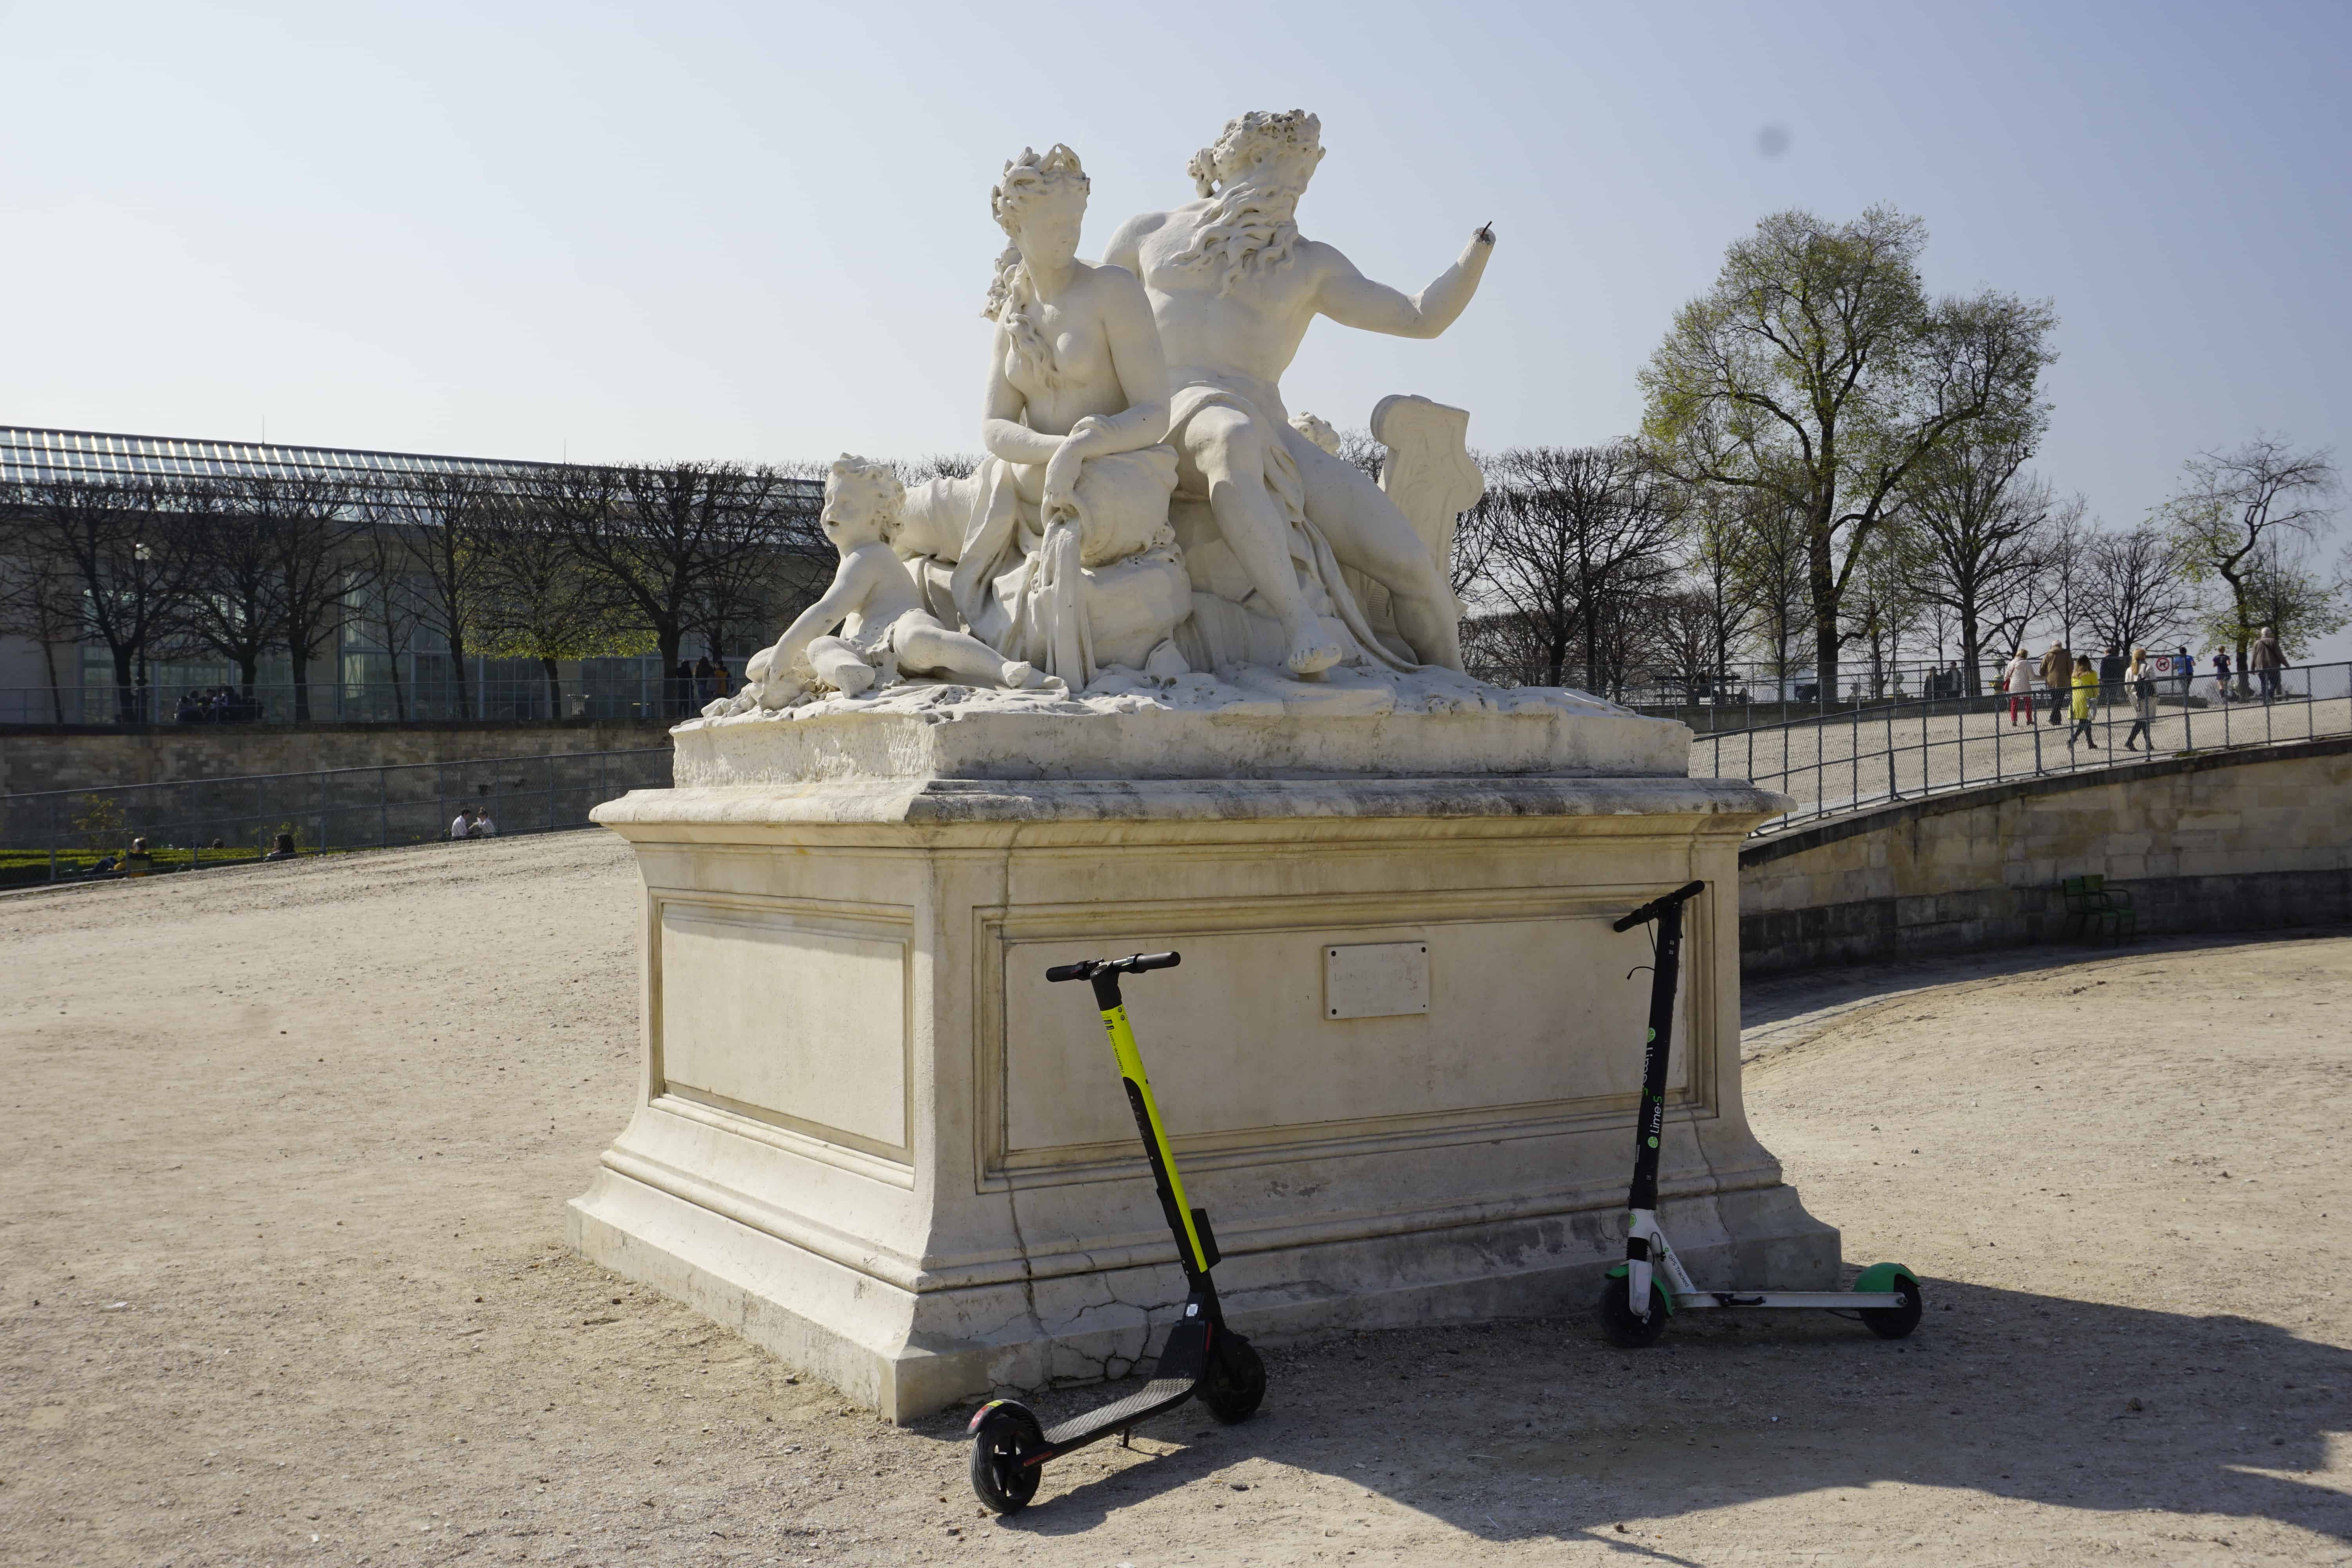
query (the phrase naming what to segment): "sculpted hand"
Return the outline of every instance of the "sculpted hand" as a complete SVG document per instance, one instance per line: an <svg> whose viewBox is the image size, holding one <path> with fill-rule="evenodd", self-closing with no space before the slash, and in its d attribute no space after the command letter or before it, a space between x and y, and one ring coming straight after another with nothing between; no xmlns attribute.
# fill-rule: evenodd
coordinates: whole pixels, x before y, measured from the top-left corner
<svg viewBox="0 0 2352 1568"><path fill-rule="evenodd" d="M1090 416L1078 421L1047 463L1042 484L1041 523L1048 525L1058 521L1075 521L1080 512L1075 491L1083 462L1102 426Z"/></svg>

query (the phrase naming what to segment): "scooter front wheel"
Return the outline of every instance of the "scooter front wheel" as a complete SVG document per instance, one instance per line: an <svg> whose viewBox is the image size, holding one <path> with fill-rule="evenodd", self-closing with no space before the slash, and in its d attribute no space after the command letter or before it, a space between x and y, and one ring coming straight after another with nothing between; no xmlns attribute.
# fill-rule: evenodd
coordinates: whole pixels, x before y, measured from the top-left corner
<svg viewBox="0 0 2352 1568"><path fill-rule="evenodd" d="M1668 1312L1664 1296L1654 1279L1650 1310L1646 1318L1635 1315L1631 1307L1629 1277L1620 1274L1605 1279L1596 1305L1596 1316L1604 1338L1619 1348L1643 1348L1655 1342L1666 1327Z"/></svg>
<svg viewBox="0 0 2352 1568"><path fill-rule="evenodd" d="M1221 1334L1213 1347L1209 1364L1197 1394L1219 1422L1232 1425L1245 1418L1258 1409L1266 1389L1266 1374L1260 1356L1244 1337L1228 1332Z"/></svg>
<svg viewBox="0 0 2352 1568"><path fill-rule="evenodd" d="M1025 1507L1034 1496L1041 1479L1042 1465L1024 1462L1044 1445L1042 1430L1033 1414L1024 1405L1008 1401L986 1407L972 1425L973 1441L970 1465L971 1480L979 1500L994 1514L1010 1514Z"/></svg>

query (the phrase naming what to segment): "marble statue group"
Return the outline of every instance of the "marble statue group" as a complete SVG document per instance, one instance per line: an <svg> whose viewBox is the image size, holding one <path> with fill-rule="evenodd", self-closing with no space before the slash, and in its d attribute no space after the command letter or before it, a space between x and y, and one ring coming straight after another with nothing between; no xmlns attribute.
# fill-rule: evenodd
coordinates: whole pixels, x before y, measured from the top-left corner
<svg viewBox="0 0 2352 1568"><path fill-rule="evenodd" d="M706 716L776 715L831 700L866 700L909 682L1036 692L1048 699L1238 680L1293 691L1374 684L1462 689L1459 609L1446 570L1454 521L1484 489L1465 446L1467 414L1420 397L1388 396L1372 411L1371 432L1387 448L1379 482L1339 456L1329 423L1286 409L1278 383L1315 317L1404 337L1437 336L1473 297L1496 243L1490 226L1473 234L1452 266L1415 296L1364 278L1339 250L1299 233L1295 209L1324 153L1317 117L1297 110L1239 115L1190 163L1197 200L1121 225L1098 264L1077 256L1090 184L1077 153L1061 144L1008 162L990 200L1006 237L983 312L994 323L976 472L906 486L887 465L843 456L825 481L824 530L842 559L830 588L748 667L745 688Z"/></svg>
<svg viewBox="0 0 2352 1568"><path fill-rule="evenodd" d="M595 1262L688 1304L897 1421L1011 1390L1119 1376L1147 1364L1188 1299L1129 1103L1103 1067L1100 1014L1048 975L1077 959L1170 949L1183 957L1151 1005L1153 1066L1184 1121L1167 1133L1215 1206L1223 1300L1246 1334L1546 1314L1617 1266L1649 987L1624 977L1644 945L1612 924L1643 900L1699 880L1659 1140L1664 1226L1717 1238L1691 1260L1779 1289L1827 1289L1839 1277L1839 1234L1809 1215L1747 1123L1739 1098L1738 852L1750 829L1791 804L1745 781L1689 778L1690 731L1571 689L1487 685L1463 671L1453 531L1484 492L1462 409L1414 395L1364 396L1376 466L1280 387L1314 318L1402 337L1436 336L1470 304L1496 243L1484 226L1417 295L1367 279L1338 249L1300 234L1296 208L1324 153L1312 115L1244 113L1191 161L1195 200L1127 220L1095 261L1079 258L1089 178L1063 144L1006 163L990 197L1006 240L985 297L991 336L978 458L969 473L932 478L845 455L826 479L822 525L839 559L831 584L747 666L744 687L673 731L672 784L600 804L593 818L631 841L644 879L643 1070L637 1106L566 1218L570 1242Z"/></svg>

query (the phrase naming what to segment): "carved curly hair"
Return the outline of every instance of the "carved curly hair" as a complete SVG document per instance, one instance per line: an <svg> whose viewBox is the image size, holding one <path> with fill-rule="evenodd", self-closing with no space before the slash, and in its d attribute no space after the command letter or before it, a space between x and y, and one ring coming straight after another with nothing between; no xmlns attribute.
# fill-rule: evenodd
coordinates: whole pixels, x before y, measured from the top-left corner
<svg viewBox="0 0 2352 1568"><path fill-rule="evenodd" d="M1276 269L1291 257L1299 235L1291 212L1300 187L1325 153L1319 143L1319 119L1305 110L1252 111L1229 121L1215 143L1196 153L1187 166L1198 195L1213 204L1200 221L1191 243L1173 258L1173 264L1190 269L1217 269L1219 295L1225 294L1244 273ZM1285 165L1280 177L1251 178L1267 164Z"/></svg>

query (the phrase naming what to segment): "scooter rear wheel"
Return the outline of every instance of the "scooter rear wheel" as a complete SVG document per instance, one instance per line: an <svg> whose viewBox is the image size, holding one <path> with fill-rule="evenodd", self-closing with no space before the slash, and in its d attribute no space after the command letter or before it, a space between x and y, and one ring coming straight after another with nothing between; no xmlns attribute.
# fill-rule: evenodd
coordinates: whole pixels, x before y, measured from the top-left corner
<svg viewBox="0 0 2352 1568"><path fill-rule="evenodd" d="M1244 1337L1229 1332L1219 1335L1213 1352L1197 1395L1219 1422L1231 1424L1244 1420L1259 1407L1266 1388L1266 1374L1260 1356Z"/></svg>
<svg viewBox="0 0 2352 1568"><path fill-rule="evenodd" d="M1596 1304L1596 1316L1602 1333L1611 1343L1621 1348L1643 1348L1654 1343L1665 1330L1668 1314L1664 1296L1654 1279L1649 1315L1645 1318L1635 1315L1630 1305L1630 1278L1622 1275L1607 1279Z"/></svg>
<svg viewBox="0 0 2352 1568"><path fill-rule="evenodd" d="M1900 1307L1860 1310L1857 1315L1874 1334L1883 1339L1895 1340L1907 1337L1920 1322L1924 1308L1921 1289L1917 1280L1898 1278L1895 1287L1906 1296L1906 1303Z"/></svg>
<svg viewBox="0 0 2352 1568"><path fill-rule="evenodd" d="M1034 1415L1024 1406L1008 1403L989 1411L974 1433L970 1466L971 1483L982 1504L1000 1516L1018 1511L1029 1503L1038 1489L1043 1466L1022 1462L1045 1445L1042 1431Z"/></svg>

